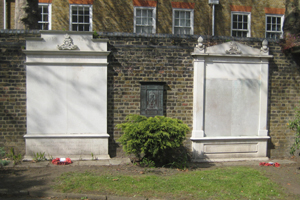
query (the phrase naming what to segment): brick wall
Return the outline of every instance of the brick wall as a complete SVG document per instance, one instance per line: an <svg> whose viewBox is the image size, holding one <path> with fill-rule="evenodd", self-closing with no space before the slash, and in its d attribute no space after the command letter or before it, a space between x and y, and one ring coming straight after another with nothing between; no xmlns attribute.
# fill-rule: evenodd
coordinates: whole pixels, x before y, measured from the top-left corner
<svg viewBox="0 0 300 200"><path fill-rule="evenodd" d="M121 149L116 147L115 140L119 138L122 133L114 128L117 124L124 122L125 116L132 113L140 114L140 82L165 82L167 90L166 95L166 116L181 119L192 128L193 85L193 66L191 53L196 42L197 37L175 38L171 36L161 37L135 37L131 34L126 37L114 36L114 34L103 35L109 38L108 50L112 52L109 56L108 81L108 130L111 137L111 154L123 155ZM188 138L192 135L187 135Z"/></svg>
<svg viewBox="0 0 300 200"><path fill-rule="evenodd" d="M269 8L276 8L285 9L284 1L276 0L254 0L256 1L248 0L243 1L237 0L230 1L220 1L220 4L215 6L215 36L231 36L231 6L233 5L251 7L251 37L265 37L265 7L270 11L275 10ZM93 0L93 30L107 32L122 32L133 33L133 0ZM172 2L177 2L194 3L194 35L211 35L212 31L212 7L209 5L207 0L183 0L179 1L175 0L158 0L157 7L157 29L156 33L163 34L172 34ZM69 30L69 0L52 0L52 30Z"/></svg>
<svg viewBox="0 0 300 200"><path fill-rule="evenodd" d="M270 61L269 78L269 117L268 121L269 131L271 138L268 148L269 148L269 154L271 158L286 157L290 156L289 151L294 138L294 131L292 131L287 128L287 124L289 121L294 119L294 113L295 115L294 107L299 106L300 96L300 60L296 57L299 55L283 54L280 48L275 42L269 51L274 55L274 59Z"/></svg>
<svg viewBox="0 0 300 200"><path fill-rule="evenodd" d="M27 32L21 31L15 32L11 31L4 34L0 32L0 61L1 65L0 72L0 140L0 147L4 146L7 148L14 147L17 152L24 154L25 150L25 144L23 136L26 134L26 74L24 62L25 60L25 56L22 52L22 48L25 47L25 36L28 37L38 34L31 32Z"/></svg>
<svg viewBox="0 0 300 200"><path fill-rule="evenodd" d="M242 1L238 0L232 0L230 1L220 1L220 4L215 6L215 19L216 23L215 30L215 35L222 36L228 36L232 33L230 33L231 29L231 10L230 6L234 5L239 6L245 6L245 7L249 6L252 8L251 11L251 37L258 37L262 38L265 37L265 8L278 8L285 9L285 2L280 0L270 0L272 1L264 0L256 0L252 1L246 0ZM274 13L272 14L276 14L278 13Z"/></svg>
<svg viewBox="0 0 300 200"><path fill-rule="evenodd" d="M140 114L140 82L149 81L165 82L167 87L166 98L166 116L178 118L182 120L192 128L193 86L193 69L191 53L197 41L197 36L190 36L174 37L174 35L149 35L145 36L128 33L99 33L101 38L109 38L108 48L111 52L108 59L108 132L110 136L110 152L111 157L124 155L116 141L121 135L120 130L115 129L115 125L124 121L125 116L131 113ZM1 113L0 118L0 146L10 147L14 146L23 153L25 148L23 136L26 132L26 117L25 70L24 61L25 57L21 50L25 43L24 37L39 36L37 32L6 31L0 31L0 48L1 52L0 61L1 65L0 102ZM288 121L293 119L294 113L294 107L298 105L300 98L300 71L297 56L283 54L277 41L269 41L270 53L275 58L270 60L269 77L269 109L268 127L271 138L268 146L269 156L273 158L289 157L289 150L295 133L287 128ZM237 41L255 48L260 48L262 39L248 38L241 39L233 38ZM206 38L205 44L209 46L234 39L230 37L214 37L214 39ZM186 145L190 147L191 141L187 140Z"/></svg>

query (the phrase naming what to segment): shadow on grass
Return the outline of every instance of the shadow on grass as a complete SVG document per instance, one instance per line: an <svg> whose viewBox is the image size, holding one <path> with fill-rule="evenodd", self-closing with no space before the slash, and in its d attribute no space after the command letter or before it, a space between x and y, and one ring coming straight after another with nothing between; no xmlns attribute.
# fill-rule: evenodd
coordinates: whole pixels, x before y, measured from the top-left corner
<svg viewBox="0 0 300 200"><path fill-rule="evenodd" d="M37 187L36 189L42 194L46 189L42 187L48 185L47 181L45 181L46 177L51 176L51 173L46 173L38 174L38 173L33 176L32 173L29 176L27 173L28 169L6 168L0 168L0 194L3 195L15 196L24 195L28 195L28 191L32 188Z"/></svg>

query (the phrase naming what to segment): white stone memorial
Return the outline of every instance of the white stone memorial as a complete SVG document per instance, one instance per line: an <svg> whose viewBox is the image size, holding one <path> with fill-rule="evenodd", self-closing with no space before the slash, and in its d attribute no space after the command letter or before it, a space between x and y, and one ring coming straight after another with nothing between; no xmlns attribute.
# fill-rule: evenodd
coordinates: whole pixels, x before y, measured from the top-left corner
<svg viewBox="0 0 300 200"><path fill-rule="evenodd" d="M193 130L191 139L192 143L194 161L220 161L255 160L262 160L267 159L267 142L269 138L267 127L267 110L268 88L268 69L270 56L266 40L264 40L263 45L259 50L233 41L205 48L202 43L203 39L200 37L196 46L192 54L194 58L194 96L193 119Z"/></svg>
<svg viewBox="0 0 300 200"><path fill-rule="evenodd" d="M25 160L32 160L35 153L44 153L48 157L68 157L74 160L83 159L94 159L109 159L108 149L107 118L107 57L109 53L107 50L107 39L93 39L92 32L41 31L41 38L26 38L26 50L24 50L26 57L27 116L27 134L25 135L26 151Z"/></svg>

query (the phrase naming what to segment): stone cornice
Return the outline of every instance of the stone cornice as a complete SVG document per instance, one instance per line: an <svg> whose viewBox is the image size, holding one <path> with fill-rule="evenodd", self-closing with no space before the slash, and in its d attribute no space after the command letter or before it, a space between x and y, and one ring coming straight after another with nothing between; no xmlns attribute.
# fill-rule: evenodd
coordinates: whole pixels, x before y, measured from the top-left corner
<svg viewBox="0 0 300 200"><path fill-rule="evenodd" d="M87 51L69 50L62 50L64 51L52 50L54 51L49 50L45 51L41 50L23 50L23 52L27 55L67 55L72 56L76 55L77 56L105 56L109 55L110 51Z"/></svg>

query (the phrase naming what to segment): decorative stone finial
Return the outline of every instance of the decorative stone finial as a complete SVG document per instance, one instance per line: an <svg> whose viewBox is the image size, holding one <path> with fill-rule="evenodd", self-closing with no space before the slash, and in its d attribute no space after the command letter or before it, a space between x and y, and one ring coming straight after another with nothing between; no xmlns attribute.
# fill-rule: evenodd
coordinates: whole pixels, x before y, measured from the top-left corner
<svg viewBox="0 0 300 200"><path fill-rule="evenodd" d="M260 51L264 53L268 53L269 49L268 44L268 42L265 38L262 43L262 47L261 47Z"/></svg>
<svg viewBox="0 0 300 200"><path fill-rule="evenodd" d="M205 45L203 45L203 41L204 41L202 37L200 36L197 41L198 41L198 43L194 49L195 52L200 52L204 50L205 49Z"/></svg>
<svg viewBox="0 0 300 200"><path fill-rule="evenodd" d="M64 41L62 45L57 45L57 48L60 50L74 50L78 49L78 46L73 44L73 41L71 37L67 34L66 33Z"/></svg>
<svg viewBox="0 0 300 200"><path fill-rule="evenodd" d="M235 44L237 43L231 42L230 45L230 49L225 51L226 54L241 54L243 53L239 50L237 45Z"/></svg>

